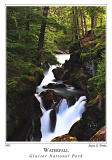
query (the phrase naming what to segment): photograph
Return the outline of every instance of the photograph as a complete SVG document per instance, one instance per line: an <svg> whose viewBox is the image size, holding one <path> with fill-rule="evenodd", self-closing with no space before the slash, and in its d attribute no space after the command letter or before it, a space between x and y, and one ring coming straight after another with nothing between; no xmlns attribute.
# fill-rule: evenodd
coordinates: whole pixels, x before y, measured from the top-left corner
<svg viewBox="0 0 112 160"><path fill-rule="evenodd" d="M49 143L52 144L56 142L67 142L71 143L90 142L106 142L106 110L107 112L106 103L106 49L107 9L106 5L53 5L6 5L6 83L6 142L26 142L30 143L35 142Z"/></svg>

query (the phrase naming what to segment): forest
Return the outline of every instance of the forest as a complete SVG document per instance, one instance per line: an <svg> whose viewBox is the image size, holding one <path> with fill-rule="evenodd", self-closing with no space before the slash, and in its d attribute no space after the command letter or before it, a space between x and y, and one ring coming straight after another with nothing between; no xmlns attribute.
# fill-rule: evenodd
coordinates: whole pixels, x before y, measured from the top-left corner
<svg viewBox="0 0 112 160"><path fill-rule="evenodd" d="M41 129L41 120L42 112L40 108L40 102L36 99L34 95L36 92L36 87L40 85L45 76L45 70L48 70L50 66L54 65L58 66L52 70L56 81L64 82L60 86L65 89L67 84L68 85L72 86L77 90L83 91L76 97L87 96L87 108L80 120L73 124L71 128L64 136L56 138L53 141L105 141L105 134L103 135L105 130L106 108L105 103L106 99L105 94L105 86L106 66L105 62L106 56L106 6L34 6L8 6L6 10L6 32L7 32L6 36L7 50L6 48L7 62L7 118L6 137L7 141L27 141L32 141L32 134L34 141L40 141L42 136ZM43 87L48 89L43 94L41 91L40 95L43 99L43 103L47 110L54 107L53 112L50 116L56 124L56 119L55 115L56 111L56 106L52 106L55 99L57 105L64 98L66 98L65 95L56 94L53 89L59 87L57 83L55 84L49 84ZM65 63L61 66L57 58L58 54L70 55L70 59L65 61ZM69 103L73 106L74 96L69 95ZM88 129L87 136L83 133ZM100 130L100 135L96 134Z"/></svg>

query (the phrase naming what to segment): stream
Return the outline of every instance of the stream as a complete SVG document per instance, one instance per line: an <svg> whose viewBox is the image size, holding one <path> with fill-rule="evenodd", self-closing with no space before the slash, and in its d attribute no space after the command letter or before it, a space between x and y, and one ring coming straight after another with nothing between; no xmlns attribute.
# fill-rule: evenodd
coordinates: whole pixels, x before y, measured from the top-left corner
<svg viewBox="0 0 112 160"><path fill-rule="evenodd" d="M56 112L56 123L52 132L51 129L51 124L52 122L50 118L50 115L53 110L54 109L50 109L46 110L40 95L41 92L44 92L50 88L47 89L42 86L45 86L49 84L49 83L62 84L62 81L56 81L52 72L53 69L57 67L57 65L51 65L49 69L45 71L44 76L45 76L43 80L39 86L37 86L36 91L35 97L37 98L40 103L40 107L43 115L42 116L40 119L41 125L41 131L42 135L41 142L48 142L52 140L54 138L62 135L68 133L72 125L82 117L82 114L85 110L86 98L85 96L81 96L79 99L79 95L81 94L81 91L75 90L76 89L72 86L65 84L64 84L66 87L51 88L49 89L51 90L52 90L58 94L62 95L66 98L63 98L59 104L58 104ZM60 55L56 55L57 58L61 65L64 64L65 60L69 60L70 56L69 54L62 54ZM71 106L68 100L71 96L74 97L74 102ZM34 141L34 139L32 136L31 141Z"/></svg>

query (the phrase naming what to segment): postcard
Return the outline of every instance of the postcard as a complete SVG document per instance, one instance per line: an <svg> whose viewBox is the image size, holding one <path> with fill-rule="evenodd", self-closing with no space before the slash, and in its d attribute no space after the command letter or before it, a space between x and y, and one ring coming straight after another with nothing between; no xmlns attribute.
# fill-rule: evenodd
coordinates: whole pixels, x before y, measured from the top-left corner
<svg viewBox="0 0 112 160"><path fill-rule="evenodd" d="M111 87L111 35L111 17L112 2L108 1L69 1L71 2L63 1L48 2L40 1L18 1L6 0L0 2L1 4L0 10L1 56L1 93L1 134L0 139L1 155L4 159L39 160L57 159L64 160L85 160L99 158L104 159L111 156L112 143L111 136L111 93L110 95Z"/></svg>

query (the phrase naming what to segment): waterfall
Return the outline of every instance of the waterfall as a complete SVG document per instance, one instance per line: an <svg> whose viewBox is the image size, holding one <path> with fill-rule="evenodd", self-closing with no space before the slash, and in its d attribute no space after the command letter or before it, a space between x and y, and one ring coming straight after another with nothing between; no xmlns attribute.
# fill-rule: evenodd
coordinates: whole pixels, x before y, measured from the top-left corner
<svg viewBox="0 0 112 160"><path fill-rule="evenodd" d="M42 125L41 126L42 137L46 137L48 134L49 132L50 134L50 122L51 124L50 119L50 113L52 109L49 110L44 112L43 116L41 118L41 124L44 124Z"/></svg>
<svg viewBox="0 0 112 160"><path fill-rule="evenodd" d="M61 115L68 109L68 107L66 99L63 99L58 108L58 114Z"/></svg>
<svg viewBox="0 0 112 160"><path fill-rule="evenodd" d="M58 136L60 136L69 132L70 129L73 124L82 117L82 114L85 110L86 98L87 97L84 96L80 97L78 101L72 106L68 108L68 106L65 99L64 98L59 107L59 112L58 110L56 117L57 115L57 119L55 128L54 132L51 132L50 129L50 123L51 125L50 117L50 113L52 109L49 110L44 112L43 116L41 118L41 128L42 136L41 141L50 141L54 138Z"/></svg>
<svg viewBox="0 0 112 160"><path fill-rule="evenodd" d="M45 142L46 141L50 141L54 138L58 136L60 136L69 132L70 129L73 124L82 117L82 113L85 111L86 97L84 96L80 97L79 100L77 100L75 104L71 106L68 106L66 99L63 99L61 102L56 108L58 108L56 114L56 125L55 123L53 124L50 117L51 117L51 113L53 109L46 110L44 105L43 104L41 97L39 96L41 92L47 90L42 87L44 86L52 82L52 83L56 83L57 82L53 82L54 76L52 72L52 70L57 66L51 66L47 72L46 71L45 76L43 80L40 85L39 87L38 85L35 96L38 100L40 103L40 107L42 111L43 114L41 118L40 117L41 126L41 130L42 136L41 141ZM59 90L60 89L54 89L54 91L58 93L58 92L64 94L64 96L67 96L71 94L72 96L76 94L76 90L74 90L74 87L68 85L68 87L66 84L67 88L63 88ZM69 59L70 55L64 55L59 56L58 54L58 58L61 63L64 63L66 59ZM54 129L54 131L51 131L51 124L53 125ZM54 113L55 115L55 112Z"/></svg>
<svg viewBox="0 0 112 160"><path fill-rule="evenodd" d="M56 66L55 65L51 66L50 66L49 70L47 70L49 71L44 74L45 76L41 83L41 87L42 86L46 85L52 82L53 84L53 79L55 79L53 74L52 71L55 67L56 69Z"/></svg>
<svg viewBox="0 0 112 160"><path fill-rule="evenodd" d="M82 114L85 110L86 98L87 97L84 96L80 97L78 101L76 101L76 103L72 106L68 108L68 111L67 109L63 116L63 119L66 125L67 130L69 131L70 128L74 123L75 122L81 118L82 116Z"/></svg>

